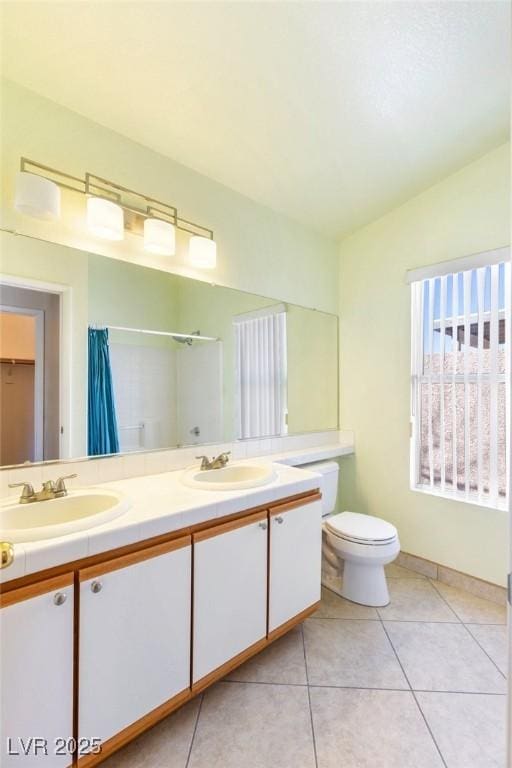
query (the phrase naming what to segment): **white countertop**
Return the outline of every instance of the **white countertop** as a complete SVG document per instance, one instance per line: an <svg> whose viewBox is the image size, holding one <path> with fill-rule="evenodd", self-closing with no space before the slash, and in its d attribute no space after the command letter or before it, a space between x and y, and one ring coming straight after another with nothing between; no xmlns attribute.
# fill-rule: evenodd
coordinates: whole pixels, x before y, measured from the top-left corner
<svg viewBox="0 0 512 768"><path fill-rule="evenodd" d="M266 459L290 466L298 466L315 462L336 458L354 453L354 445L352 441L347 442L322 445L313 447L280 453L273 454Z"/></svg>
<svg viewBox="0 0 512 768"><path fill-rule="evenodd" d="M281 498L310 491L319 487L319 476L312 472L276 463L277 478L266 486L234 491L206 491L185 486L181 481L184 470L120 480L95 486L103 489L110 488L126 496L131 505L126 513L108 523L69 535L33 542L16 544L14 561L9 568L0 571L0 580L6 581L61 564L107 551L179 529L273 502Z"/></svg>
<svg viewBox="0 0 512 768"><path fill-rule="evenodd" d="M15 556L12 565L0 571L0 583L55 566L107 551L179 529L273 502L281 498L309 491L319 487L319 476L311 471L296 467L303 464L331 459L355 453L351 434L347 433L347 440L247 459L248 464L254 461L275 463L277 479L265 486L235 491L214 491L189 488L180 481L185 469L150 475L139 476L86 487L111 488L126 495L131 505L126 513L108 523L66 536L14 545Z"/></svg>

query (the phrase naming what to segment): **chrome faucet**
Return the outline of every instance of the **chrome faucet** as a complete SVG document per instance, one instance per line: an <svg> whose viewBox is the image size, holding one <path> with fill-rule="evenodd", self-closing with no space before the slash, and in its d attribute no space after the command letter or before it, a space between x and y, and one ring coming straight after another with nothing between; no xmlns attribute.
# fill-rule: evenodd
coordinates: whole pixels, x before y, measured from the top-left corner
<svg viewBox="0 0 512 768"><path fill-rule="evenodd" d="M224 452L215 457L210 461L207 456L203 455L201 456L197 456L196 459L201 459L201 463L200 470L206 470L219 469L224 467L227 465L231 451L227 451L229 452Z"/></svg>
<svg viewBox="0 0 512 768"><path fill-rule="evenodd" d="M43 482L41 490L35 493L32 484L24 482L9 484L9 488L22 487L22 492L19 498L19 503L23 504L49 500L62 497L67 495L67 490L64 481L68 479L77 478L77 473L61 477L55 481L51 480Z"/></svg>

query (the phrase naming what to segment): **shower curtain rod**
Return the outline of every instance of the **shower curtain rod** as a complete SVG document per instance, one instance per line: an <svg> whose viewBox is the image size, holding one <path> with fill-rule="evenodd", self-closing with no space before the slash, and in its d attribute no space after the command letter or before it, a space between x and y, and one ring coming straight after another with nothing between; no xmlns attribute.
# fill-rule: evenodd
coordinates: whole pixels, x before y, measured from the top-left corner
<svg viewBox="0 0 512 768"><path fill-rule="evenodd" d="M153 335L166 336L176 338L210 341L219 341L219 337L214 337L198 335L191 333L187 334L174 332L135 328L109 325L101 327L107 328L110 330L139 333ZM91 325L91 328L99 328L100 326Z"/></svg>

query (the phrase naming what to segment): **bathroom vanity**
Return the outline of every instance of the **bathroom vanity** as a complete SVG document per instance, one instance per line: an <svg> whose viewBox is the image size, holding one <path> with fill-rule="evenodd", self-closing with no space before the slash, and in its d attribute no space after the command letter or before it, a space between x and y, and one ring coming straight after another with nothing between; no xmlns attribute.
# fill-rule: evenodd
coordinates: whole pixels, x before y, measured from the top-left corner
<svg viewBox="0 0 512 768"><path fill-rule="evenodd" d="M338 430L338 317L330 313L172 273L173 263L147 254L117 258L23 235L16 225L17 234L2 232L2 306L14 315L26 306L41 312L51 300L61 329L52 333L46 323L44 340L29 357L6 354L10 383L32 371L35 389L21 400L22 386L6 386L5 410L14 413L35 411L33 420L11 419L11 429L3 430L0 499L0 578L2 638L2 694L0 764L91 767L263 648L313 611L320 597L321 563L320 476L273 462L300 464L353 453L353 435L341 446ZM45 495L70 473L79 475L61 508ZM206 451L233 455L228 467L205 469L196 456ZM112 381L111 397L87 398L102 377ZM23 484L24 505L18 505L7 485ZM248 460L265 456L272 472ZM87 527L83 520L93 513L96 520ZM41 321L34 331L42 339Z"/></svg>
<svg viewBox="0 0 512 768"><path fill-rule="evenodd" d="M9 739L4 765L32 765L37 744L27 741L36 736L49 755L36 763L51 766L93 766L271 643L315 610L320 599L321 545L321 503L317 475L283 466L278 480L251 496L260 502L250 506L251 493L228 494L224 503L218 493L204 495L215 500L214 506L195 507L192 501L186 510L172 515L168 492L165 515L159 507L159 488L170 487L161 474L149 500L146 493L152 478L138 478L146 490L145 504L135 502L133 513L110 524L110 539L130 523L139 540L35 571L3 583L1 596L3 701L2 726L4 743ZM156 522L167 531L144 537L144 525ZM111 485L135 492L137 479Z"/></svg>

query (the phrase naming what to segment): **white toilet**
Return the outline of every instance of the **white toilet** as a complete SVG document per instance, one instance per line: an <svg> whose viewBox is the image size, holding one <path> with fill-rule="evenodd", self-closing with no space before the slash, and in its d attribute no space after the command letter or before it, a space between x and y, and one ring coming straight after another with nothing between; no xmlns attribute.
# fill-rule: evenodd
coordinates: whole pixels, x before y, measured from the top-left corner
<svg viewBox="0 0 512 768"><path fill-rule="evenodd" d="M333 574L335 583L342 585L337 590L345 598L353 602L374 607L385 606L390 602L384 567L396 558L400 550L400 544L397 530L393 525L376 517L347 511L335 515L339 467L336 462L327 461L304 465L305 468L318 473L322 476L321 486L323 510L323 552L325 564L331 571L331 577L327 582L323 579L324 583L333 589Z"/></svg>

